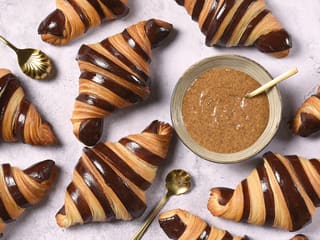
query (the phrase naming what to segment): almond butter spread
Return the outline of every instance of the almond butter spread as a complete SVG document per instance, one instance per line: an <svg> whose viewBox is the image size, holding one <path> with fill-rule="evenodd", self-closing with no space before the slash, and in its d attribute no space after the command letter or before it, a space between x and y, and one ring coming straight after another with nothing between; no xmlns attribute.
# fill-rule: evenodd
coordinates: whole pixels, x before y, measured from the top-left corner
<svg viewBox="0 0 320 240"><path fill-rule="evenodd" d="M247 74L230 68L220 68L209 70L201 74L192 84L186 92L183 99L182 109L183 119L187 130L192 138L200 145L211 151L222 153L234 153L245 149L250 146L260 137L267 125L269 116L269 104L266 94L261 94L250 99L244 98L245 94L259 87L259 83Z"/></svg>

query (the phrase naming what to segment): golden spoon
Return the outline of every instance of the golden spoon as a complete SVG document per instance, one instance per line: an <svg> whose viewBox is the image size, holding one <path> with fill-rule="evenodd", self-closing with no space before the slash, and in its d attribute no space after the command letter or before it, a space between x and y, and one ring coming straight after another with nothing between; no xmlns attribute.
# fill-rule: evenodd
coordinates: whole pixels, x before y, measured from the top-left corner
<svg viewBox="0 0 320 240"><path fill-rule="evenodd" d="M284 73L277 77L265 84L261 86L255 90L251 92L246 94L245 97L247 98L251 98L262 93L263 92L274 86L280 82L287 79L292 76L299 72L297 68L294 68Z"/></svg>
<svg viewBox="0 0 320 240"><path fill-rule="evenodd" d="M13 50L16 52L19 64L20 67L25 74L34 79L41 80L46 78L50 73L52 69L52 65L50 60L48 56L44 53L41 51L37 49L21 49L17 48L11 43L3 37L0 34L0 41L1 41L8 46Z"/></svg>
<svg viewBox="0 0 320 240"><path fill-rule="evenodd" d="M167 202L171 196L175 195L179 195L185 193L190 189L192 184L191 180L191 176L186 171L179 169L170 172L166 177L166 184L167 192L161 200L150 214L143 225L142 226L136 233L132 239L133 240L140 240L149 226L152 222L153 220L162 208Z"/></svg>

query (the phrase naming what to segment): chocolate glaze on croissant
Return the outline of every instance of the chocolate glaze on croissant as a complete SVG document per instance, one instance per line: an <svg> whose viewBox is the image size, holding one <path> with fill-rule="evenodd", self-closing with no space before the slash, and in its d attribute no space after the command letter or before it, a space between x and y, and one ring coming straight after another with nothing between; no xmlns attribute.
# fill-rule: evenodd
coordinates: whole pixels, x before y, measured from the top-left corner
<svg viewBox="0 0 320 240"><path fill-rule="evenodd" d="M287 56L292 45L290 37L277 20L270 12L267 8L264 0L176 0L177 3L185 7L189 15L191 15L193 20L198 21L200 29L206 36L206 46L212 46L225 47L248 46L254 45L259 51L270 54L276 57L283 57Z"/></svg>
<svg viewBox="0 0 320 240"><path fill-rule="evenodd" d="M4 231L6 224L15 220L23 213L25 209L37 203L43 199L52 185L56 171L55 163L51 160L45 160L34 165L28 168L23 171L15 167L11 167L10 164L1 164L0 167L0 231L1 235Z"/></svg>
<svg viewBox="0 0 320 240"><path fill-rule="evenodd" d="M212 188L211 195L208 204L208 208L213 215L236 221L246 221L249 223L261 225L265 224L291 231L297 231L311 221L312 216L320 202L320 163L318 159L314 159L308 160L301 157L293 156L283 156L269 152L263 155L264 162L251 172L248 178L244 180L237 186L235 190L227 188Z"/></svg>
<svg viewBox="0 0 320 240"><path fill-rule="evenodd" d="M103 131L103 119L111 114L116 110L144 101L150 95L150 80L149 78L151 55L152 48L157 46L162 40L166 38L172 29L172 25L166 22L154 19L140 22L127 28L123 32L105 39L99 43L88 45L82 45L78 53L77 58L81 72L79 80L79 94L76 100L72 117L73 130L76 137L86 145L92 146L97 143L101 136Z"/></svg>
<svg viewBox="0 0 320 240"><path fill-rule="evenodd" d="M176 209L160 214L159 219L158 219L161 227L170 239L189 240L205 239L208 240L248 240L247 236L243 237L234 237L227 231L216 228L212 226L211 227L204 221L198 217L186 211L180 209Z"/></svg>
<svg viewBox="0 0 320 240"><path fill-rule="evenodd" d="M307 238L306 236L302 234L297 234L299 235L296 235L292 238L289 240L308 240L308 236Z"/></svg>
<svg viewBox="0 0 320 240"><path fill-rule="evenodd" d="M310 135L319 131L320 129L320 88L318 88L317 93L308 98L297 111L294 118L291 123L291 128L293 132L294 133L303 137L306 137Z"/></svg>
<svg viewBox="0 0 320 240"><path fill-rule="evenodd" d="M25 94L17 78L7 69L0 69L0 139L5 142L10 142L21 141L28 144L37 145L50 145L56 143L56 139L49 123L43 121L35 106L26 99Z"/></svg>
<svg viewBox="0 0 320 240"><path fill-rule="evenodd" d="M146 207L146 201L145 192L152 182L156 174L158 167L165 161L172 134L172 127L168 124L157 121L153 121L142 133L127 136L123 138L116 143L109 142L97 144L94 148L85 148L83 154L75 168L72 181L67 188L65 199L65 203L61 210L57 213L56 218L58 225L62 227L68 227L77 224L81 224L89 222L95 222L119 220L129 220L141 216Z"/></svg>
<svg viewBox="0 0 320 240"><path fill-rule="evenodd" d="M123 16L127 14L129 10L127 6L128 4L128 0L56 0L56 9L43 20L39 26L38 31L41 36L42 40L55 45L65 45L75 38L84 34L87 30L100 24L104 21L109 21Z"/></svg>

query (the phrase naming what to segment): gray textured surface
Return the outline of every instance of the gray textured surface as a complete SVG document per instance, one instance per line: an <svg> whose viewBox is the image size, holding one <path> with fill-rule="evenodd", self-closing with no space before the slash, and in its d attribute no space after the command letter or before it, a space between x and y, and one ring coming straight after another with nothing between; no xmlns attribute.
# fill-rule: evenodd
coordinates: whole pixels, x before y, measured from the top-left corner
<svg viewBox="0 0 320 240"><path fill-rule="evenodd" d="M3 239L24 240L42 239L94 240L107 239L129 239L142 223L143 217L132 222L108 224L90 224L65 230L58 227L55 222L55 213L62 205L65 187L71 179L73 168L81 153L82 145L73 137L70 119L75 96L77 95L79 69L74 58L81 43L93 43L120 31L125 27L141 20L156 17L173 23L176 29L176 36L168 46L157 49L154 53L152 68L153 94L147 103L115 114L106 121L106 130L103 139L115 141L120 137L132 133L138 132L154 119L170 121L169 108L170 96L176 81L188 66L205 57L221 54L232 53L241 54L254 59L266 67L272 75L277 75L290 68L296 66L300 69L299 75L281 84L280 88L284 102L284 114L281 129L276 137L266 150L278 151L287 154L299 154L306 157L320 157L319 138L304 139L292 136L287 127L286 123L297 107L319 85L320 63L320 34L318 30L320 23L319 11L320 4L317 0L301 1L284 1L268 0L269 7L293 36L294 47L289 57L281 60L271 58L253 49L211 49L204 46L204 39L197 26L186 13L184 9L176 4L174 0L130 0L131 13L123 19L110 23L106 23L65 47L56 47L43 43L37 34L37 27L41 20L55 8L54 0L12 0L8 1L0 0L0 33L19 46L40 48L53 58L57 69L56 77L50 82L39 82L26 78L20 71L16 62L14 53L0 43L0 67L8 68L21 78L23 85L29 96L43 114L53 125L62 146L50 148L34 147L22 144L0 144L0 161L14 164L21 167L25 167L35 162L48 158L55 159L61 170L56 183L47 200L39 206L29 210L15 223L10 224ZM148 210L159 200L164 192L163 178L171 168L184 168L192 173L195 186L190 194L172 199L164 209L182 208L190 211L204 218L210 223L239 235L245 234L255 239L265 240L288 239L295 234L278 230L225 221L211 216L206 208L210 188L214 186L226 186L233 187L248 174L255 164L255 160L240 164L230 165L213 164L198 158L188 150L176 139L168 163L160 172L153 186L148 191ZM320 214L318 211L314 216L313 223L304 228L301 232L308 234L312 240L318 239L320 232L318 225ZM144 239L167 239L155 221L151 226Z"/></svg>

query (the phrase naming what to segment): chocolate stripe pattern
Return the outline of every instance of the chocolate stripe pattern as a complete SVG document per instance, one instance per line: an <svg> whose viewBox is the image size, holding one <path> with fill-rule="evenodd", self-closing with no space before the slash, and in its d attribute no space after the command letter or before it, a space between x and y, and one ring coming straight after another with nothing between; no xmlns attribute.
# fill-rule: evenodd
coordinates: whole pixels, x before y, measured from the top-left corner
<svg viewBox="0 0 320 240"><path fill-rule="evenodd" d="M150 93L150 61L152 48L157 46L162 40L166 38L172 29L172 25L166 22L154 19L140 22L127 28L123 32L107 38L98 43L89 45L82 45L78 53L77 58L81 72L80 79L79 95L76 100L71 121L72 121L75 136L86 145L91 146L95 145L101 137L103 129L103 119L111 114L118 109L124 108L141 102L147 99Z"/></svg>
<svg viewBox="0 0 320 240"><path fill-rule="evenodd" d="M192 214L184 210L178 209L167 211L168 212L161 213L158 220L161 227L170 239L176 239L201 240L248 240L247 236L241 237L233 236L227 231L219 229L209 225L199 217Z"/></svg>
<svg viewBox="0 0 320 240"><path fill-rule="evenodd" d="M76 224L81 224L89 222L95 222L121 220L131 220L142 215L146 208L146 201L145 192L154 180L158 167L165 162L172 134L172 127L168 124L154 120L142 133L130 135L123 138L118 142L114 143L111 142L99 143L93 148L84 148L82 156L77 164L74 172L72 181L67 188L64 205L56 215L56 219L59 226L64 227L69 227ZM134 143L134 149L130 143ZM154 162L152 159L158 159Z"/></svg>
<svg viewBox="0 0 320 240"><path fill-rule="evenodd" d="M317 93L306 99L299 109L297 111L291 123L291 128L294 134L295 134L299 135L303 137L307 137L319 131L320 129L320 86L317 90Z"/></svg>
<svg viewBox="0 0 320 240"><path fill-rule="evenodd" d="M51 186L54 180L56 170L54 161L50 160L45 160L34 165L23 171L15 167L10 166L10 164L1 164L0 167L0 216L1 220L0 225L0 234L2 235L5 229L5 225L17 219L25 210L27 208L39 202L44 198Z"/></svg>
<svg viewBox="0 0 320 240"><path fill-rule="evenodd" d="M100 24L104 21L110 21L126 15L129 10L127 6L128 4L128 0L56 0L56 9L43 20L39 26L38 31L41 36L42 40L55 45L63 45L67 44L75 38L80 36L92 28Z"/></svg>
<svg viewBox="0 0 320 240"><path fill-rule="evenodd" d="M212 46L223 47L250 46L254 46L262 52L270 54L276 57L283 57L287 56L292 45L290 36L267 8L264 0L176 0L177 4L184 6L193 20L197 21L201 30L206 36L206 45L212 47Z"/></svg>
<svg viewBox="0 0 320 240"><path fill-rule="evenodd" d="M35 145L50 145L56 143L56 139L49 123L44 122L33 104L26 99L25 94L17 78L7 69L0 69L0 139L5 142L13 142L20 141L24 143Z"/></svg>
<svg viewBox="0 0 320 240"><path fill-rule="evenodd" d="M301 157L293 156L284 156L270 152L266 152L263 157L264 163L258 166L253 170L249 176L238 185L235 189L217 188L212 189L208 204L208 208L213 215L236 221L244 220L252 224L263 225L263 224L291 231L295 231L300 229L311 221L316 208L320 203L320 161L316 159L308 160Z"/></svg>

